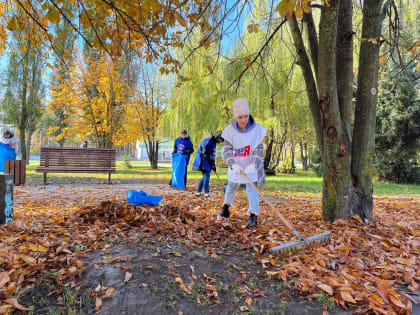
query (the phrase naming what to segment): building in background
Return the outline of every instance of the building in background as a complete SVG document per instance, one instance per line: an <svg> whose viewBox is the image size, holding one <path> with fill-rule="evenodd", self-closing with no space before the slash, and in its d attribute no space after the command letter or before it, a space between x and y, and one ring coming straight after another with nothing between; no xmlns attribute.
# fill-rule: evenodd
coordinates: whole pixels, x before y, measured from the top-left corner
<svg viewBox="0 0 420 315"><path fill-rule="evenodd" d="M158 161L161 162L170 162L173 149L173 143L174 142L169 139L164 139L160 144L159 142ZM148 156L146 146L143 141L136 140L136 150L135 155L137 160L139 160L143 161L148 160Z"/></svg>

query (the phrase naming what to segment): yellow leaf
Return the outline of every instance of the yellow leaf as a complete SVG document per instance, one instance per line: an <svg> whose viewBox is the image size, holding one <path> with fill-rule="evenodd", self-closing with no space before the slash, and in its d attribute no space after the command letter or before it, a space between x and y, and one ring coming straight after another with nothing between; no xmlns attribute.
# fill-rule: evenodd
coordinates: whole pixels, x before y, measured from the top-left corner
<svg viewBox="0 0 420 315"><path fill-rule="evenodd" d="M36 259L30 256L28 256L24 255L26 256L21 256L21 257L24 261L26 263L32 265L32 264L36 264Z"/></svg>
<svg viewBox="0 0 420 315"><path fill-rule="evenodd" d="M384 55L380 57L379 58L379 63L382 65L384 65L386 60L386 56Z"/></svg>
<svg viewBox="0 0 420 315"><path fill-rule="evenodd" d="M299 3L298 3L296 7L295 14L298 19L302 18L303 14L303 12L302 8Z"/></svg>
<svg viewBox="0 0 420 315"><path fill-rule="evenodd" d="M59 12L52 8L51 7L45 16L45 18L49 21L54 24L57 24L60 20L60 16Z"/></svg>
<svg viewBox="0 0 420 315"><path fill-rule="evenodd" d="M281 0L281 2L277 5L276 10L281 16L285 16L288 13L289 9L289 0Z"/></svg>
<svg viewBox="0 0 420 315"><path fill-rule="evenodd" d="M213 9L211 13L212 14L214 14L218 11L219 7L217 4Z"/></svg>
<svg viewBox="0 0 420 315"><path fill-rule="evenodd" d="M115 289L114 288L111 288L107 289L105 296L108 297L109 297L114 293Z"/></svg>
<svg viewBox="0 0 420 315"><path fill-rule="evenodd" d="M17 30L18 26L16 20L16 19L17 18L13 17L12 18L9 22L7 26L7 29L11 30L9 31L13 31Z"/></svg>
<svg viewBox="0 0 420 315"><path fill-rule="evenodd" d="M303 0L302 3L303 11L306 13L311 13L311 7L309 6L310 2L310 0Z"/></svg>

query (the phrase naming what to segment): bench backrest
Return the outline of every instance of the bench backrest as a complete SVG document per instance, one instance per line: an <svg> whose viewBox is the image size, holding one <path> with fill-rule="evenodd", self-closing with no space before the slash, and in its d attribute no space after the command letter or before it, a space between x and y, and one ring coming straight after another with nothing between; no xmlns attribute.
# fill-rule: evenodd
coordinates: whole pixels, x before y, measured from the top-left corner
<svg viewBox="0 0 420 315"><path fill-rule="evenodd" d="M54 167L75 168L79 167L100 168L111 168L115 169L116 155L116 149L98 148L59 148L41 147L40 160L40 167Z"/></svg>

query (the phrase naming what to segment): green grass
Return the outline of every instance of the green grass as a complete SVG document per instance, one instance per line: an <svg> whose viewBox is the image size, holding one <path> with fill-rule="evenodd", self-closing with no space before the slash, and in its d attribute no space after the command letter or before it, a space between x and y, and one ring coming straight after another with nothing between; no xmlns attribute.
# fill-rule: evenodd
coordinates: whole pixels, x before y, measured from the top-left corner
<svg viewBox="0 0 420 315"><path fill-rule="evenodd" d="M311 171L306 171L298 170L295 174L291 175L287 174L279 174L275 176L267 176L264 191L269 192L278 192L282 194L320 194L322 190L322 178L317 176ZM160 168L156 170L150 169L148 162L143 162L137 161L131 162L132 168L125 168L123 161L117 161L117 173L112 175L112 181L122 183L139 183L143 182L156 183L166 183L170 180L171 174L170 164L162 164ZM385 182L374 182L374 189L375 195L389 195L420 194L420 185L397 184ZM71 173L67 174L49 173L48 178L53 181L60 178L60 182L82 182L85 180L90 183L95 182L107 182L108 174ZM29 183L34 182L41 183L43 179L43 173L35 173L35 167L39 165L39 161L31 161L27 169L27 176ZM196 184L201 177L201 173L189 169L188 176L188 182ZM224 184L227 178L226 169L222 169L219 173L221 184ZM211 179L212 189L214 190L220 187L216 177L213 173Z"/></svg>

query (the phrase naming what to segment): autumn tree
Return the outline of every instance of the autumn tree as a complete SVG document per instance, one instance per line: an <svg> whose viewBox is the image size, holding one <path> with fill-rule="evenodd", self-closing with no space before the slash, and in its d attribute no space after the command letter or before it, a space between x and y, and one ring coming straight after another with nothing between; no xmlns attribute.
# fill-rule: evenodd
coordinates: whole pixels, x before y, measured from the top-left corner
<svg viewBox="0 0 420 315"><path fill-rule="evenodd" d="M158 130L159 123L161 118L164 113L169 99L168 95L170 86L169 81L164 75L160 75L153 67L149 67L144 63L139 62L139 75L137 79L137 84L133 90L130 103L128 107L129 115L132 119L129 127L133 129L131 134L136 135L137 139L144 142L149 160L152 169L158 169L159 144L163 138Z"/></svg>
<svg viewBox="0 0 420 315"><path fill-rule="evenodd" d="M22 33L14 35L8 64L7 77L5 85L6 89L3 106L4 116L4 121L18 127L20 138L21 159L29 163L31 143L33 134L42 115L42 100L44 89L42 82L42 70L44 62L42 52L39 48L32 35L39 29L30 23L20 25Z"/></svg>
<svg viewBox="0 0 420 315"><path fill-rule="evenodd" d="M73 65L72 61L74 54L74 43L75 37L70 28L71 26L69 21L63 19L58 23L57 23L54 30L57 35L56 54L54 60L54 64L50 66L53 70L51 89L52 99L48 105L51 115L49 130L49 134L53 136L58 143L60 147L63 147L66 140L74 138L70 132L71 128L70 124L71 116L74 112L72 106L71 90L72 84L70 75L71 73L70 69Z"/></svg>

